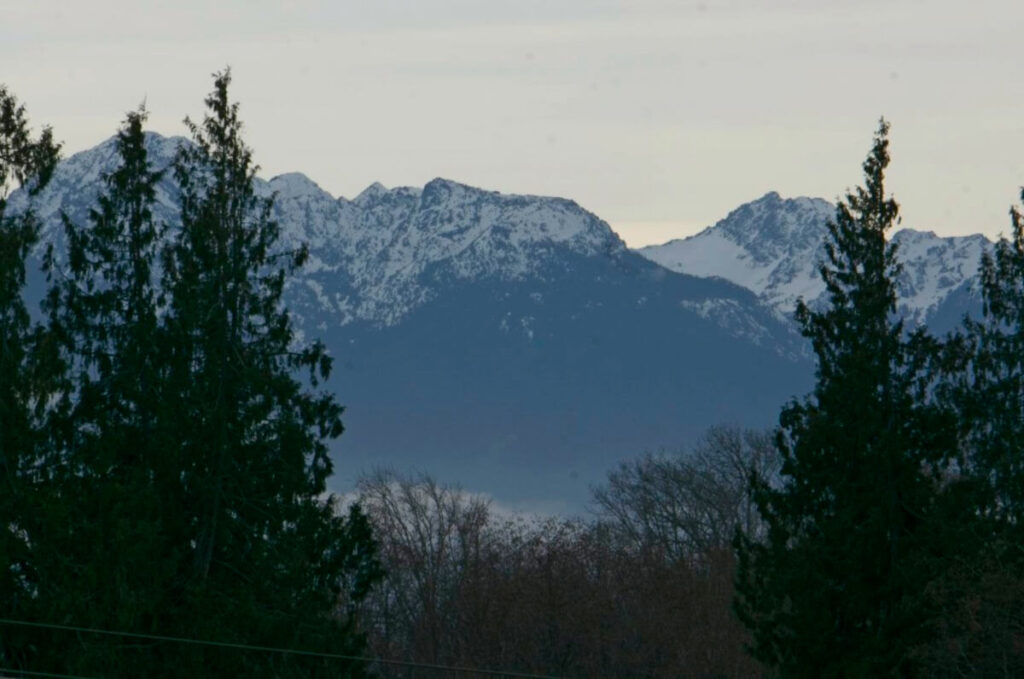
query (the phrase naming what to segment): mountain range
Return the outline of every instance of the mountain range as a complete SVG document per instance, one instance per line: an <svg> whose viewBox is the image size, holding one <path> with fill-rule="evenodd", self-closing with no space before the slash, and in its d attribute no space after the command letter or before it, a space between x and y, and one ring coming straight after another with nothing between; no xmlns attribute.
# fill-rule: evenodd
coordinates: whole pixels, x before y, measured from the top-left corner
<svg viewBox="0 0 1024 679"><path fill-rule="evenodd" d="M692 237L634 251L604 221L568 199L501 194L438 178L421 187L370 186L353 199L332 197L304 175L293 173L255 182L258 193L275 197L274 217L282 226L281 248L308 244L310 260L288 283L285 297L302 337L323 339L336 363L329 386L345 406L346 433L331 448L336 462L335 490L346 492L359 475L379 465L419 470L491 495L506 506L542 511L576 511L585 505L589 492L621 460L641 452L679 449L714 423L770 426L784 401L806 393L813 381L813 357L790 319L797 297L819 304L823 287L815 271L832 206L817 198L783 199L774 192L738 208L717 224ZM900 279L901 311L914 323L951 324L976 302L976 265L988 241L981 236L951 238L905 229L894 235L906 262ZM104 175L118 163L113 139L63 160L33 206L45 224L36 257L49 242L62 249L61 213L84 225ZM148 133L147 145L154 168L168 167L183 139ZM158 217L173 226L177 215L176 190L168 175L160 184L155 211ZM36 269L30 277L29 296L38 300L45 284ZM25 194L11 195L11 209L25 208Z"/></svg>

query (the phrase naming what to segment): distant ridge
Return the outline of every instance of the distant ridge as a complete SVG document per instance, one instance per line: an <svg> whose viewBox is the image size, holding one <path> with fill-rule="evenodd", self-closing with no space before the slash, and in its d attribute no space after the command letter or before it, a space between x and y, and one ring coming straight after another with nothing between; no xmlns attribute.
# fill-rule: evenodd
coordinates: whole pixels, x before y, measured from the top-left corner
<svg viewBox="0 0 1024 679"><path fill-rule="evenodd" d="M825 256L823 246L827 231L826 224L835 216L835 205L819 198L782 198L774 191L762 197L735 209L721 221L693 236L639 249L638 253L674 271L702 276L716 276L743 286L756 293L762 301L785 314L791 314L799 297L812 305L821 301L825 289L817 268ZM914 323L930 325L941 331L958 321L960 314L971 310L977 303L977 272L982 254L992 243L982 235L940 237L932 232L902 229L891 235L904 270L898 281L899 311Z"/></svg>

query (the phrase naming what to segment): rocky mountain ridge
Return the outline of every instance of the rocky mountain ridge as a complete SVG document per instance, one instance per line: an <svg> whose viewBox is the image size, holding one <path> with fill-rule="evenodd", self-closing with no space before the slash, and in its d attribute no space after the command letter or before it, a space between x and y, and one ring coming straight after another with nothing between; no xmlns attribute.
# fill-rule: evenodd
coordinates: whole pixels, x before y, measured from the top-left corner
<svg viewBox="0 0 1024 679"><path fill-rule="evenodd" d="M281 248L307 244L311 254L306 285L341 325L361 320L390 326L433 294L421 284L421 275L442 263L456 279L491 275L509 281L536 273L553 248L563 247L580 255L625 253L625 245L606 223L567 199L503 194L486 191L437 177L422 187L385 188L376 182L351 200L333 197L304 175L290 172L267 180L256 178L254 185L258 195L275 197L274 216L282 226ZM61 243L63 237L60 218L62 209L75 222L84 224L101 184L102 175L116 167L116 150L113 137L90 150L77 153L62 161L45 191L35 201L34 207L44 226L37 252L49 242ZM147 133L147 146L154 169L169 169L157 188L156 217L172 225L176 217L175 191L169 170L178 146L188 140ZM340 273L347 279L350 294L325 298L315 275ZM21 191L11 197L11 210L25 209L27 197Z"/></svg>
<svg viewBox="0 0 1024 679"><path fill-rule="evenodd" d="M821 302L826 288L818 273L818 268L825 255L824 246L828 222L835 217L835 205L819 198L783 198L775 191L739 207L717 223L692 236L638 249L640 254L674 271L692 275L720 277L752 290L765 303L787 315L793 312L798 297L811 305ZM992 244L984 235L941 237L932 232L903 228L891 235L903 270L897 280L899 312L916 324L933 324L949 306L965 306L965 298L977 297L977 274L982 254Z"/></svg>

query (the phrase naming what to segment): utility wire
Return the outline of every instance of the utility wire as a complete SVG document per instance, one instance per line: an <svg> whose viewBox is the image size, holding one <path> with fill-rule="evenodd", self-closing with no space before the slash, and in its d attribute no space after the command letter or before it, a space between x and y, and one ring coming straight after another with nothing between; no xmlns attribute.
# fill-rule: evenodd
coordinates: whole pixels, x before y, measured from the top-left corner
<svg viewBox="0 0 1024 679"><path fill-rule="evenodd" d="M20 676L39 677L54 679L90 679L92 678L72 675L24 670L12 668L4 668L0 667L0 673L13 673ZM7 677L0 675L0 679L7 679Z"/></svg>
<svg viewBox="0 0 1024 679"><path fill-rule="evenodd" d="M427 669L519 679L565 679L556 676L442 665L390 659L261 646L230 642L223 642L141 633L115 631L49 623L32 622L12 619L0 618L0 625L8 625L78 632L100 635L116 636L167 642L218 647L252 651L286 654L329 659L356 661L405 667ZM19 670L10 671L53 677L57 679L88 679L83 677L72 677L40 673L31 673Z"/></svg>

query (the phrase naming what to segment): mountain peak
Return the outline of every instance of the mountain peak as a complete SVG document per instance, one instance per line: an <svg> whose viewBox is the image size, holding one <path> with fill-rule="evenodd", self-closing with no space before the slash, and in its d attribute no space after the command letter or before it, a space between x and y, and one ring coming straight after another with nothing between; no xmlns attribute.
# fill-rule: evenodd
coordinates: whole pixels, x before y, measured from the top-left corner
<svg viewBox="0 0 1024 679"><path fill-rule="evenodd" d="M358 293L350 299L351 318L391 324L397 322L405 313L431 299L436 281L481 278L516 281L566 256L604 257L625 251L624 244L605 222L568 200L499 193L436 177L421 189L400 187L389 190L378 184L371 185L352 201L338 201L342 205L341 232L335 241L345 254L345 266Z"/></svg>
<svg viewBox="0 0 1024 679"><path fill-rule="evenodd" d="M759 198L739 206L714 225L689 238L641 249L640 253L667 268L692 275L721 277L754 291L767 303L784 312L791 312L798 298L813 299L823 292L824 286L817 274L817 267L821 257L827 222L834 215L834 207L824 199L806 197L784 198L776 191L770 191Z"/></svg>
<svg viewBox="0 0 1024 679"><path fill-rule="evenodd" d="M764 301L784 313L792 312L799 297L811 304L825 293L825 287L817 269L823 259L827 225L835 216L835 206L820 198L783 198L773 191L732 211L725 218L695 236L641 249L639 253L672 270L693 275L721 277L754 291ZM891 236L904 269L897 282L900 312L916 322L923 322L956 290L974 278L982 252L990 245L988 239L980 235L943 238L930 231L902 229Z"/></svg>
<svg viewBox="0 0 1024 679"><path fill-rule="evenodd" d="M373 182L357 195L352 202L361 205L365 205L388 193L388 189L379 182Z"/></svg>
<svg viewBox="0 0 1024 679"><path fill-rule="evenodd" d="M496 238L517 245L529 242L561 243L576 246L590 253L624 249L624 245L608 224L570 200L554 197L502 193L472 186L449 179L438 177L429 181L420 189L409 187L386 188L378 183L371 184L352 201L351 205L361 210L379 211L378 203L387 203L392 211L387 223L408 233L402 238L443 237L460 241L466 238ZM372 229L380 237L381 225L376 217Z"/></svg>
<svg viewBox="0 0 1024 679"><path fill-rule="evenodd" d="M424 186L424 190L430 189L434 190L449 189L447 190L462 189L484 192L484 190L477 187L473 187L469 185L449 179L441 177L434 177Z"/></svg>
<svg viewBox="0 0 1024 679"><path fill-rule="evenodd" d="M145 135L147 151L150 157L150 161L154 166L159 167L169 165L180 147L184 145L191 145L192 141L185 137L177 135L173 136L165 136L153 131L146 131Z"/></svg>
<svg viewBox="0 0 1024 679"><path fill-rule="evenodd" d="M312 194L322 194L326 193L319 185L302 173L292 172L278 175L269 180L268 184L270 189L281 199L286 199L300 197Z"/></svg>
<svg viewBox="0 0 1024 679"><path fill-rule="evenodd" d="M465 200L471 198L478 198L487 194L498 195L494 192L489 192L479 188L470 186L444 178L437 177L429 181L423 188L421 194L421 200L424 206L437 205L455 200Z"/></svg>

